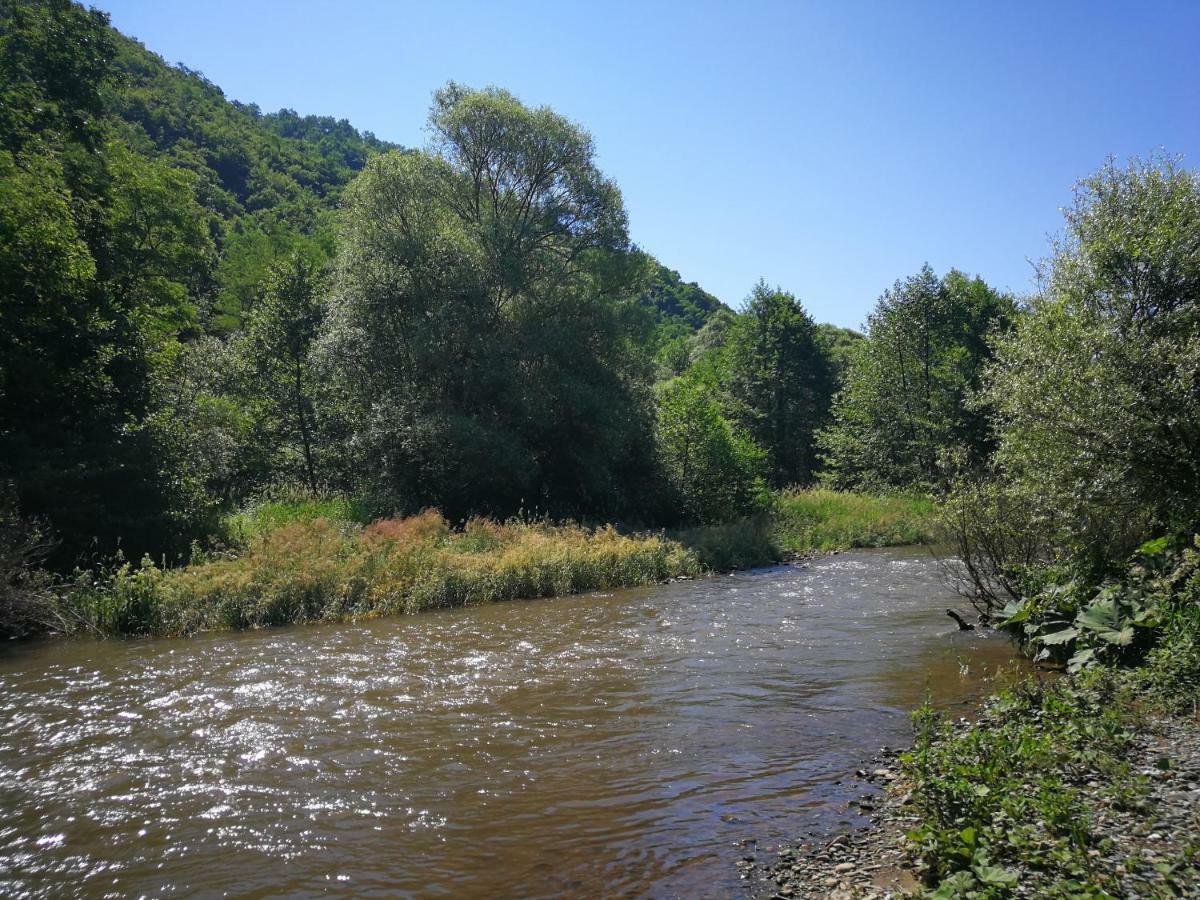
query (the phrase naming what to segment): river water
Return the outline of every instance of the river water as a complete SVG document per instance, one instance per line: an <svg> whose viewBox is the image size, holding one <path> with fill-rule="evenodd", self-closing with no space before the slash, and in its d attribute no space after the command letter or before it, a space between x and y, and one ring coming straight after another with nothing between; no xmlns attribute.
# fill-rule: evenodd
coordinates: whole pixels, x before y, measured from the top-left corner
<svg viewBox="0 0 1200 900"><path fill-rule="evenodd" d="M613 593L493 605L348 625L295 628L183 640L65 641L0 648L0 889L6 895L648 896L726 896L740 893L735 864L755 838L762 849L805 832L857 821L844 805L855 788L838 782L880 746L902 744L910 734L908 712L928 692L945 707L969 702L986 689L985 676L1011 658L1008 644L993 635L955 632L943 609L954 601L926 551L857 551L791 566Z"/></svg>

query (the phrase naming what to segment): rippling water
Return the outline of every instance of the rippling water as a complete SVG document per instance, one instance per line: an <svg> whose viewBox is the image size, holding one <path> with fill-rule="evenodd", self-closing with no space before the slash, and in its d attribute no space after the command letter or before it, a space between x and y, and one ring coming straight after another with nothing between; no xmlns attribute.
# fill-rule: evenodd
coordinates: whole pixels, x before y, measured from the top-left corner
<svg viewBox="0 0 1200 900"><path fill-rule="evenodd" d="M342 626L310 627L184 640L65 642L5 648L0 660L0 892L7 894L143 894L521 896L576 895L723 896L739 891L734 864L749 837L765 844L853 819L837 781L880 746L908 738L908 711L928 690L943 704L961 703L981 691L981 677L1010 656L1006 643L992 636L957 634L942 610L953 601L928 555L918 551L872 551L823 558L810 564L609 594L504 604Z"/></svg>

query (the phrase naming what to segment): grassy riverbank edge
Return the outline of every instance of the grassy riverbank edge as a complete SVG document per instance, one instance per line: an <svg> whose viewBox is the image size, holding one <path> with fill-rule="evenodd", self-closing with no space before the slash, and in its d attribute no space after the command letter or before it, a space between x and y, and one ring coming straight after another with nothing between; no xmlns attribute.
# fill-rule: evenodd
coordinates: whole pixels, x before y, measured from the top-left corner
<svg viewBox="0 0 1200 900"><path fill-rule="evenodd" d="M764 895L779 897L872 897L917 894L942 898L1200 896L1200 613L1200 543L1152 582L1156 593L1143 656L1117 664L1094 664L1052 678L1044 674L1023 677L986 699L974 721L947 721L927 704L914 713L914 740L907 752L874 761L857 774L887 791L861 807L874 822L865 833L837 835L820 846L783 847L775 864L762 868Z"/></svg>
<svg viewBox="0 0 1200 900"><path fill-rule="evenodd" d="M229 549L208 555L197 552L191 565L167 569L145 559L137 566L124 561L101 572L86 572L58 596L57 631L115 635L184 635L211 630L255 628L306 622L335 622L506 600L537 598L637 586L770 564L784 559L827 550L923 543L935 537L934 504L924 497L879 497L817 489L785 492L776 498L770 513L754 519L669 532L624 532L613 526L587 527L573 523L473 519L455 528L434 510L401 519L373 519L368 506L356 500L299 498L261 503L228 518L225 528Z"/></svg>

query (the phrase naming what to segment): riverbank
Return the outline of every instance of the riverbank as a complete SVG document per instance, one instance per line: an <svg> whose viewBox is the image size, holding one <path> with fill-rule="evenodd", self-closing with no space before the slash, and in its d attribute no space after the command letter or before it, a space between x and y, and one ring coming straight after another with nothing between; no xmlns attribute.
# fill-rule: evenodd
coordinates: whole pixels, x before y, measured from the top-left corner
<svg viewBox="0 0 1200 900"><path fill-rule="evenodd" d="M1028 677L988 699L975 722L947 722L927 705L914 714L914 743L906 753L874 761L858 773L869 796L859 806L874 822L866 832L837 835L817 845L784 847L775 863L759 871L758 894L781 897L876 897L928 892L934 897L1079 896L1200 896L1200 559L1192 548L1147 579L1152 560L1134 567L1126 580L1106 586L1107 597L1136 583L1143 587L1146 612L1140 612L1142 634L1135 637L1117 628L1107 633L1114 647L1143 647L1141 654L1099 664L1093 656L1060 678ZM1070 658L1079 659L1078 635L1062 641ZM1042 622L1020 619L1023 633L1040 633Z"/></svg>
<svg viewBox="0 0 1200 900"><path fill-rule="evenodd" d="M192 565L165 569L146 559L137 567L124 562L100 573L88 573L58 595L57 630L110 635L184 635L208 630L253 628L305 622L332 622L515 599L529 599L643 585L763 565L815 551L923 543L934 538L934 507L926 498L882 497L815 490L789 492L778 497L769 516L673 532L623 532L612 525L590 528L571 523L473 520L455 528L434 510L407 518L371 520L365 504L347 499L275 501L247 509L226 521L228 547L214 554L197 553Z"/></svg>
<svg viewBox="0 0 1200 900"><path fill-rule="evenodd" d="M931 891L935 897L1072 896L1200 896L1200 724L1194 719L1147 713L1117 714L1103 696L1109 688L1071 684L1050 687L1033 682L992 699L977 722L940 723L936 735L921 737L910 751L876 758L856 775L864 792L859 806L873 820L869 829L781 849L778 860L760 873L759 896L792 898L824 897L861 898L901 897Z"/></svg>

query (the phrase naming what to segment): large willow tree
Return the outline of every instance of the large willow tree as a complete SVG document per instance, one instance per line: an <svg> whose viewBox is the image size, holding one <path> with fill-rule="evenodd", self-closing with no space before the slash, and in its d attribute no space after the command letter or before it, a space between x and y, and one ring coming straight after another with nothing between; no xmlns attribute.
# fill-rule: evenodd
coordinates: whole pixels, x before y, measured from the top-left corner
<svg viewBox="0 0 1200 900"><path fill-rule="evenodd" d="M645 389L624 322L624 301L642 261L629 245L625 213L617 187L596 168L592 140L582 129L546 108L531 109L500 89L471 90L452 84L436 93L430 119L433 141L426 152L392 153L374 159L348 191L335 295L321 353L334 379L331 403L340 409L355 467L372 486L411 507L436 503L453 516L473 512L512 513L522 508L555 513L621 514L652 467L652 435Z"/></svg>

